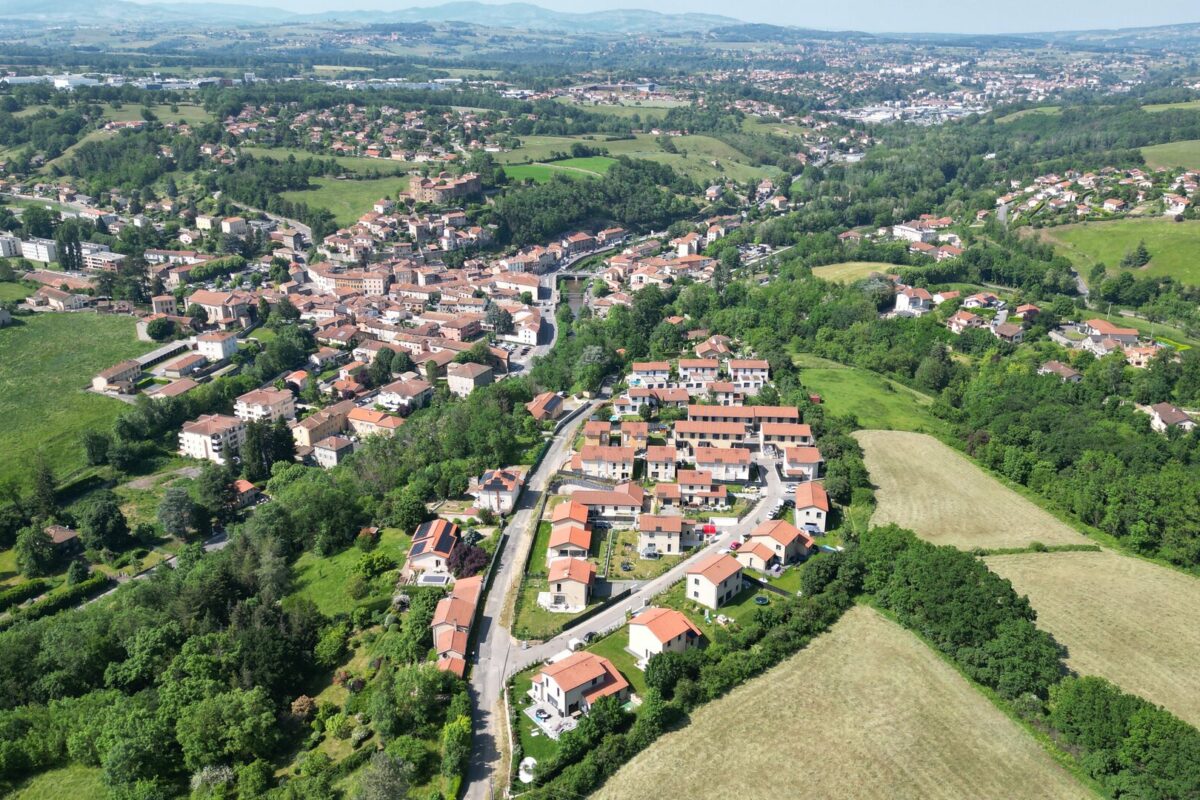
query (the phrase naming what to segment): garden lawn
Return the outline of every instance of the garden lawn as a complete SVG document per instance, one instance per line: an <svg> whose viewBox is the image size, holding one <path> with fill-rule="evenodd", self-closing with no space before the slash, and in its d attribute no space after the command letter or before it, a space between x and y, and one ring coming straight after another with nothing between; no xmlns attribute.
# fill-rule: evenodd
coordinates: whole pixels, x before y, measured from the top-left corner
<svg viewBox="0 0 1200 800"><path fill-rule="evenodd" d="M636 667L637 658L626 649L629 642L629 627L626 625L585 648L590 652L608 659L629 682L633 692L645 699L647 687L644 673Z"/></svg>
<svg viewBox="0 0 1200 800"><path fill-rule="evenodd" d="M1132 270L1135 275L1168 276L1185 283L1200 285L1200 261L1194 256L1200 249L1200 220L1177 223L1170 219L1160 218L1122 219L1104 222L1083 223L1042 229L1039 236L1053 244L1070 260L1085 277L1096 263L1105 263L1110 275L1117 275L1122 258L1144 240L1152 260L1144 267Z"/></svg>
<svg viewBox="0 0 1200 800"><path fill-rule="evenodd" d="M55 314L43 313L16 319L11 326L0 328L0 418L4 418L8 432L0 467L0 483L13 479L25 484L34 458L45 458L61 484L87 470L79 437L88 430L108 431L125 406L121 401L85 391L96 372L151 349L155 345L136 340L134 318L123 316L102 316L90 313Z"/></svg>
<svg viewBox="0 0 1200 800"><path fill-rule="evenodd" d="M318 178L310 180L317 188L306 190L282 192L281 197L292 202L301 202L313 207L324 208L332 212L338 224L344 226L353 224L358 218L371 209L375 202L384 197L395 197L404 192L408 184L408 176L398 176L377 179L349 180Z"/></svg>
<svg viewBox="0 0 1200 800"><path fill-rule="evenodd" d="M519 639L536 640L548 640L561 632L567 623L598 605L598 601L591 603L582 611L576 614L552 612L537 604L538 593L548 591L547 578L526 576L520 585L518 602L519 606L512 628L513 636Z"/></svg>
<svg viewBox="0 0 1200 800"><path fill-rule="evenodd" d="M557 753L557 743L539 731L536 725L523 711L531 702L528 693L532 685L532 678L541 670L543 665L539 664L514 676L514 691L510 699L516 719L516 729L524 756L532 757L540 763L545 763ZM538 735L533 735L536 730Z"/></svg>
<svg viewBox="0 0 1200 800"><path fill-rule="evenodd" d="M592 796L598 800L655 797L715 800L733 797L838 800L969 798L984 800L1088 798L1094 796L1053 760L1030 734L1009 719L948 664L912 634L866 607L855 607L831 629L777 667L690 713L690 725L665 735L630 760Z"/></svg>
<svg viewBox="0 0 1200 800"><path fill-rule="evenodd" d="M326 615L351 612L356 607L384 597L390 597L393 573L388 573L372 581L372 590L366 597L356 600L347 593L346 586L364 552L353 545L332 556L322 556L307 550L294 564L293 596L309 599ZM397 568L403 565L412 538L395 528L385 528L381 532L377 551L387 554L397 563Z"/></svg>

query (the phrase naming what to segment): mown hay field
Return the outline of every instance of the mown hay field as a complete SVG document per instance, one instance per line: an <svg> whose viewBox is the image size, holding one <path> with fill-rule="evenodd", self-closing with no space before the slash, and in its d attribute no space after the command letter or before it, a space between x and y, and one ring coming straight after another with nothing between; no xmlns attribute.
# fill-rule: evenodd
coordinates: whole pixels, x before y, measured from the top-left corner
<svg viewBox="0 0 1200 800"><path fill-rule="evenodd" d="M912 530L924 539L938 545L952 545L963 549L1021 547L1037 542L1048 545L1087 544L1089 539L998 481L963 455L929 435L897 431L869 430L855 433L864 450L864 460L876 490L877 509L871 522L876 525L893 523Z"/></svg>
<svg viewBox="0 0 1200 800"><path fill-rule="evenodd" d="M867 607L855 607L828 633L773 670L694 712L689 726L664 736L624 766L595 796L603 800L624 800L651 796L722 800L729 798L897 799L1082 798L1093 795L1053 760L1031 735L1003 714L943 660L910 633Z"/></svg>
<svg viewBox="0 0 1200 800"><path fill-rule="evenodd" d="M1038 614L1038 625L1068 648L1067 664L1082 674L1097 675L1162 706L1194 725L1200 725L1200 628L1194 622L1200 615L1200 580L1165 567L1114 552L1082 552L1036 553L988 557L986 561L991 570L1011 581L1018 592L1027 595Z"/></svg>

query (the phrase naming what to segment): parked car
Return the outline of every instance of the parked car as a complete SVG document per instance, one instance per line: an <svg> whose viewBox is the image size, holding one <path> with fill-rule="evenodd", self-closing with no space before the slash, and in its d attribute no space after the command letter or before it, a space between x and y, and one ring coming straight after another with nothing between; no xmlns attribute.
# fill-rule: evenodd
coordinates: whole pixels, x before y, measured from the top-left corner
<svg viewBox="0 0 1200 800"><path fill-rule="evenodd" d="M550 719L551 715L543 709L539 708L534 710L534 716L540 721L545 721Z"/></svg>

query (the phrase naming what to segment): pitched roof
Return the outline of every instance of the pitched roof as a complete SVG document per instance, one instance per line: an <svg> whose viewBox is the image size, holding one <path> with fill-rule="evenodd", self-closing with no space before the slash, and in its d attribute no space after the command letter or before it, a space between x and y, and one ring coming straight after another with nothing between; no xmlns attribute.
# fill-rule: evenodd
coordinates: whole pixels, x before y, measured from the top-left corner
<svg viewBox="0 0 1200 800"><path fill-rule="evenodd" d="M591 529L586 525L571 521L559 523L552 529L549 541L549 548L554 549L569 546L575 547L586 551L591 547Z"/></svg>
<svg viewBox="0 0 1200 800"><path fill-rule="evenodd" d="M733 557L727 554L717 553L704 558L686 571L687 576L700 575L712 583L718 584L741 571L742 565Z"/></svg>
<svg viewBox="0 0 1200 800"><path fill-rule="evenodd" d="M657 607L647 609L632 619L629 626L644 626L657 641L664 644L683 634L691 638L697 638L701 636L701 631L688 617L679 611L674 609Z"/></svg>
<svg viewBox="0 0 1200 800"><path fill-rule="evenodd" d="M749 539L762 537L771 539L783 546L788 547L798 538L804 539L806 546L811 547L813 543L812 538L785 520L768 520L755 527L749 534Z"/></svg>
<svg viewBox="0 0 1200 800"><path fill-rule="evenodd" d="M815 507L826 512L830 511L830 504L828 496L821 483L815 482L807 482L797 486L794 499L796 509Z"/></svg>
<svg viewBox="0 0 1200 800"><path fill-rule="evenodd" d="M573 581L589 585L593 583L596 571L595 565L583 559L571 557L557 558L550 562L547 580L551 582L562 581Z"/></svg>
<svg viewBox="0 0 1200 800"><path fill-rule="evenodd" d="M587 522L588 518L588 511L586 506L573 500L569 500L555 506L552 512L551 519L552 524L559 524L565 521L574 521L583 524Z"/></svg>
<svg viewBox="0 0 1200 800"><path fill-rule="evenodd" d="M420 524L414 534L408 557L410 561L414 558L432 553L444 557L448 557L456 545L460 537L458 526L446 520L440 518Z"/></svg>
<svg viewBox="0 0 1200 800"><path fill-rule="evenodd" d="M588 651L579 651L544 668L536 677L540 679L552 679L566 693L589 684L594 680L604 678L595 688L585 694L585 698L589 704L601 697L617 693L628 687L628 682L609 660Z"/></svg>
<svg viewBox="0 0 1200 800"><path fill-rule="evenodd" d="M642 514L639 520L639 532L654 532L681 533L684 525L684 517L677 515L662 515Z"/></svg>

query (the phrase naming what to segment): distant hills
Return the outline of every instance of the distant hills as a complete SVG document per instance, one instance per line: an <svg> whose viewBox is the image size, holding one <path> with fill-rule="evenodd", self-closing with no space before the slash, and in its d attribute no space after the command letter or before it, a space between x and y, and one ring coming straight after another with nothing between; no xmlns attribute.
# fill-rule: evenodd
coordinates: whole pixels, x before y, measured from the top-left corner
<svg viewBox="0 0 1200 800"><path fill-rule="evenodd" d="M560 12L523 2L492 4L467 0L457 0L439 5L391 9L342 9L308 14L296 13L282 8L231 3L163 2L134 3L129 0L110 0L98 3L91 0L0 0L0 20L20 20L54 25L157 24L168 26L240 27L254 25L320 23L374 24L459 23L492 28L585 34L650 34L679 33L702 34L719 41L767 41L789 44L807 40L866 39L936 43L983 47L1032 46L1049 42L1078 47L1126 49L1200 48L1200 23L1124 29L1011 34L866 33L853 31L826 31L791 26L751 23L723 15L688 13L665 13L642 9L623 9L580 13Z"/></svg>
<svg viewBox="0 0 1200 800"><path fill-rule="evenodd" d="M558 12L527 3L490 4L465 0L426 7L413 7L394 10L339 10L308 14L301 14L274 7L232 4L187 2L137 3L121 0L98 3L87 0L0 0L0 19L19 19L47 23L93 25L99 22L153 23L235 27L244 25L316 22L343 22L359 24L398 23L443 23L458 22L480 26L537 31L561 31L566 33L613 34L677 32L704 32L720 26L741 25L741 21L731 17L702 14L667 14L648 10L628 9L582 13Z"/></svg>

